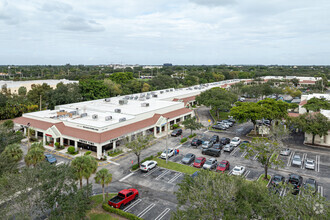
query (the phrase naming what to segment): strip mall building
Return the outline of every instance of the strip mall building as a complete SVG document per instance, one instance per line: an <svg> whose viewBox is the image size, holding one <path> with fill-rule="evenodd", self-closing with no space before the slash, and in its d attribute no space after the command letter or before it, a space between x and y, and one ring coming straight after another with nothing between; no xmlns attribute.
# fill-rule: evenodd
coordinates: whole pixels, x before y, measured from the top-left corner
<svg viewBox="0 0 330 220"><path fill-rule="evenodd" d="M235 83L242 81L237 79L212 83L179 89L169 89L130 95L63 105L56 106L54 110L47 110L23 114L22 117L14 119L14 123L22 128L26 134L28 127L34 130L36 138L42 139L44 145L54 146L56 142L68 146L74 146L77 151L79 147L97 152L97 157L100 158L106 150L115 149L123 139L133 140L138 135L152 134L156 137L160 137L166 135L166 123L169 126L185 120L190 117L194 116L194 112L190 107L195 104L195 96L206 90L216 87L226 88Z"/></svg>

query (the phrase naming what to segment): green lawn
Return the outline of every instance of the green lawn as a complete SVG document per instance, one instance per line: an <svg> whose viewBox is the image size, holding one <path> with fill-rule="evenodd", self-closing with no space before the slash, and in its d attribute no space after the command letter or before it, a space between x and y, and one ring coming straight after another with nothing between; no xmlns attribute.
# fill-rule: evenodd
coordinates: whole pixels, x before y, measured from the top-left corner
<svg viewBox="0 0 330 220"><path fill-rule="evenodd" d="M210 110L210 112L214 119L218 121L228 119L228 117L230 114L230 112L218 112L218 117L216 117L216 114L214 110Z"/></svg>
<svg viewBox="0 0 330 220"><path fill-rule="evenodd" d="M119 218L116 218L110 215L111 214L103 213L92 213L94 214L90 214L89 216L91 220L116 220Z"/></svg>
<svg viewBox="0 0 330 220"><path fill-rule="evenodd" d="M158 166L166 168L172 170L177 171L191 175L192 174L200 169L193 167L177 163L169 161L168 162L166 165L166 160L157 158L152 159L158 162Z"/></svg>
<svg viewBox="0 0 330 220"><path fill-rule="evenodd" d="M102 204L103 200L103 197L101 193L100 195L96 195L91 197L91 199L93 202L93 207L95 207L101 204ZM108 200L118 194L111 193L110 192L108 197L105 197L105 201L109 201Z"/></svg>
<svg viewBox="0 0 330 220"><path fill-rule="evenodd" d="M269 179L272 177L270 175L266 175L268 176L268 180L266 180L264 179L265 175L266 174L260 174L262 175L258 178L257 182L258 182L265 186L266 187L269 181Z"/></svg>

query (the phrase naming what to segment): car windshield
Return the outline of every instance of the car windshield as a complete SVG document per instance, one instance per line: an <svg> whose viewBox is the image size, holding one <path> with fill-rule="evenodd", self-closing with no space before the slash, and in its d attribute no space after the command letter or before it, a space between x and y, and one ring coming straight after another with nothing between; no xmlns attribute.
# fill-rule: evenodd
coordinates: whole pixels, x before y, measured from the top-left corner
<svg viewBox="0 0 330 220"><path fill-rule="evenodd" d="M300 160L300 157L298 156L294 156L293 160Z"/></svg>
<svg viewBox="0 0 330 220"><path fill-rule="evenodd" d="M313 161L306 161L306 164L311 165L313 165Z"/></svg>
<svg viewBox="0 0 330 220"><path fill-rule="evenodd" d="M238 142L238 139L233 139L232 142Z"/></svg>
<svg viewBox="0 0 330 220"><path fill-rule="evenodd" d="M223 163L220 163L219 166L221 167L225 167L227 166Z"/></svg>
<svg viewBox="0 0 330 220"><path fill-rule="evenodd" d="M238 168L234 168L234 171L240 171L240 169Z"/></svg>
<svg viewBox="0 0 330 220"><path fill-rule="evenodd" d="M52 155L48 155L46 156L48 159L52 159L54 157Z"/></svg>
<svg viewBox="0 0 330 220"><path fill-rule="evenodd" d="M204 164L211 165L212 163L212 161L206 161L206 163Z"/></svg>
<svg viewBox="0 0 330 220"><path fill-rule="evenodd" d="M146 167L146 165L142 164L141 167Z"/></svg>
<svg viewBox="0 0 330 220"><path fill-rule="evenodd" d="M192 142L197 142L199 140L197 139L193 139Z"/></svg>
<svg viewBox="0 0 330 220"><path fill-rule="evenodd" d="M197 163L201 163L201 160L200 159L196 159L195 162Z"/></svg>
<svg viewBox="0 0 330 220"><path fill-rule="evenodd" d="M185 158L191 158L193 156L191 154L187 154L186 156L185 154Z"/></svg>
<svg viewBox="0 0 330 220"><path fill-rule="evenodd" d="M170 149L168 149L168 153L169 153L173 150ZM166 153L166 150L164 150L163 153Z"/></svg>

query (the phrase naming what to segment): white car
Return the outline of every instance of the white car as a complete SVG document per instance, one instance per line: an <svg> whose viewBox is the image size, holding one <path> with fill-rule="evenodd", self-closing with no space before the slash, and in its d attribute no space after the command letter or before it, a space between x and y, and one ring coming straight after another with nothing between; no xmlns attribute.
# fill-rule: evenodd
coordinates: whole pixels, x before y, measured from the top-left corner
<svg viewBox="0 0 330 220"><path fill-rule="evenodd" d="M243 175L246 169L244 166L235 166L233 170L232 171L232 175L240 176Z"/></svg>
<svg viewBox="0 0 330 220"><path fill-rule="evenodd" d="M174 149L173 148L169 148L168 151L168 155L167 153L169 159L171 157L174 156ZM166 159L166 150L164 150L162 154L161 153L160 158L165 159Z"/></svg>
<svg viewBox="0 0 330 220"><path fill-rule="evenodd" d="M287 156L289 156L291 152L292 151L288 148L281 150L280 155Z"/></svg>
<svg viewBox="0 0 330 220"><path fill-rule="evenodd" d="M229 124L222 122L220 122L216 124L220 125L224 126L222 127L229 128L230 127Z"/></svg>
<svg viewBox="0 0 330 220"><path fill-rule="evenodd" d="M237 147L241 142L240 138L239 137L235 137L231 140L230 144L235 147Z"/></svg>
<svg viewBox="0 0 330 220"><path fill-rule="evenodd" d="M301 157L298 155L294 155L294 156L292 160L292 166L301 166L302 164Z"/></svg>
<svg viewBox="0 0 330 220"><path fill-rule="evenodd" d="M314 160L308 159L307 159L305 163L305 167L306 169L310 169L314 170L315 168L315 164Z"/></svg>
<svg viewBox="0 0 330 220"><path fill-rule="evenodd" d="M150 161L146 161L140 165L140 169L143 171L147 172L152 169L156 167L157 166L157 162L152 160Z"/></svg>
<svg viewBox="0 0 330 220"><path fill-rule="evenodd" d="M213 146L213 142L208 141L204 141L202 145L202 148L207 149L207 148L211 148Z"/></svg>

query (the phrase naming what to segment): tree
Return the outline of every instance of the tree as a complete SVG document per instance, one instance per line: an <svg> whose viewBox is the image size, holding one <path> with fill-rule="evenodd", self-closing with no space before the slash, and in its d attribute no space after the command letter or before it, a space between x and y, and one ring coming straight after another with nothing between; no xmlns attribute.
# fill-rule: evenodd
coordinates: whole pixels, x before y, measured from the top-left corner
<svg viewBox="0 0 330 220"><path fill-rule="evenodd" d="M196 177L192 178L189 174L185 176L181 183L178 184L179 188L175 193L178 201L177 211L172 216L173 220L188 219L282 219L328 219L330 212L330 204L326 199L320 196L316 196L304 188L300 189L304 196L298 195L299 199L294 195L288 193L285 197L281 197L274 193L270 193L266 187L258 182L254 181L247 181L241 177L225 175L220 175L216 173L201 170ZM317 205L323 207L323 213L316 209Z"/></svg>
<svg viewBox="0 0 330 220"><path fill-rule="evenodd" d="M84 156L79 156L72 160L71 165L73 169L75 176L76 179L79 180L80 185L80 189L82 189L82 180L84 177L85 173L88 168L87 169L86 161Z"/></svg>
<svg viewBox="0 0 330 220"><path fill-rule="evenodd" d="M23 152L19 144L11 144L10 146L9 144L1 154L1 156L8 158L8 159L13 161L18 162L22 159L23 155Z"/></svg>
<svg viewBox="0 0 330 220"><path fill-rule="evenodd" d="M300 116L292 119L294 125L302 130L308 134L312 134L312 144L314 144L316 134L317 135L321 137L327 135L329 130L330 130L330 124L327 117L320 113L316 113L312 114L308 113L306 113L302 115L298 115Z"/></svg>
<svg viewBox="0 0 330 220"><path fill-rule="evenodd" d="M27 92L27 91L26 87L22 86L20 88L19 86L18 93L20 96L26 96Z"/></svg>
<svg viewBox="0 0 330 220"><path fill-rule="evenodd" d="M268 110L266 119L273 120L277 121L287 117L288 113L288 109L290 108L290 104L280 100L277 101L273 99L267 98L266 99L259 101L258 102L259 105L267 109Z"/></svg>
<svg viewBox="0 0 330 220"><path fill-rule="evenodd" d="M260 120L264 118L267 118L270 113L269 109L265 106L257 104L259 103L249 102L237 102L235 106L230 110L230 115L240 122L242 122L251 121L254 125L255 135L256 133L256 126L257 120Z"/></svg>
<svg viewBox="0 0 330 220"><path fill-rule="evenodd" d="M148 92L150 89L150 85L147 83L143 83L143 86L141 92Z"/></svg>
<svg viewBox="0 0 330 220"><path fill-rule="evenodd" d="M86 179L87 183L87 185L89 184L89 180L90 176L96 172L98 165L98 164L95 158L90 155L87 155L83 156L83 157L85 161L85 171L83 175Z"/></svg>
<svg viewBox="0 0 330 220"><path fill-rule="evenodd" d="M150 135L145 136L139 135L136 139L126 143L126 147L132 150L132 151L137 157L139 167L140 165L140 156L142 151L147 148L152 144L150 143L154 136Z"/></svg>
<svg viewBox="0 0 330 220"><path fill-rule="evenodd" d="M2 124L0 124L0 155L5 148L7 146L11 144L21 142L19 141L23 139L23 134L20 132L14 132L12 128L6 123L10 123L11 122L6 122Z"/></svg>
<svg viewBox="0 0 330 220"><path fill-rule="evenodd" d="M109 96L107 87L102 80L93 80L90 79L86 80L80 80L79 83L80 93L84 100L93 100L98 99L105 98Z"/></svg>
<svg viewBox="0 0 330 220"><path fill-rule="evenodd" d="M321 109L326 110L330 110L330 102L324 98L318 98L314 97L310 99L309 99L305 105L302 106L305 108L306 108L307 112L311 111L315 112L319 112Z"/></svg>
<svg viewBox="0 0 330 220"><path fill-rule="evenodd" d="M31 90L27 93L27 97L30 102L37 105L40 105L40 95L42 99L42 107L45 107L49 100L49 98L48 94L52 89L48 84L44 83L41 85L34 85L36 84L31 85Z"/></svg>
<svg viewBox="0 0 330 220"><path fill-rule="evenodd" d="M215 111L216 115L217 118L218 116L218 112L221 111L228 111L231 107L232 104L236 101L237 101L237 95L232 92L226 90L218 87L205 91L200 94L201 95L196 96L196 101L200 104L202 104L208 107L210 107Z"/></svg>
<svg viewBox="0 0 330 220"><path fill-rule="evenodd" d="M191 117L193 118L188 118L181 123L185 126L186 129L190 129L191 133L192 136L192 132L195 130L198 130L202 128L204 126L201 123L197 122L197 121L196 117Z"/></svg>
<svg viewBox="0 0 330 220"><path fill-rule="evenodd" d="M28 167L32 165L35 167L37 164L43 161L44 161L45 157L44 154L44 150L43 150L39 147L31 147L27 154L26 155L24 159L26 164Z"/></svg>
<svg viewBox="0 0 330 220"><path fill-rule="evenodd" d="M105 185L108 185L112 180L112 175L113 174L109 173L108 169L104 168L103 168L97 172L95 178L96 183L100 184L102 185L103 201L104 203L105 201L105 189L104 191Z"/></svg>
<svg viewBox="0 0 330 220"><path fill-rule="evenodd" d="M109 92L109 96L112 97L119 95L123 94L122 93L121 86L121 84L118 84L114 82L109 79L105 79L104 82L105 86L107 87Z"/></svg>
<svg viewBox="0 0 330 220"><path fill-rule="evenodd" d="M246 145L248 146L246 150L247 151L246 158L254 157L257 153L257 161L261 163L263 165L264 169L265 179L268 179L268 169L273 167L273 165L277 166L282 165L282 161L277 159L277 154L278 156L281 150L281 146L276 142L272 141L267 138L253 138L251 144ZM241 150L245 150L243 145L242 147L241 145Z"/></svg>
<svg viewBox="0 0 330 220"><path fill-rule="evenodd" d="M293 86L297 87L299 83L299 79L295 78L294 78L292 80L291 78L291 82L295 85Z"/></svg>

